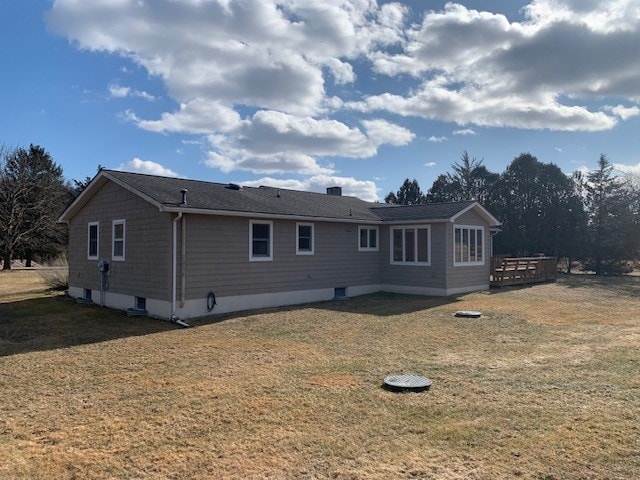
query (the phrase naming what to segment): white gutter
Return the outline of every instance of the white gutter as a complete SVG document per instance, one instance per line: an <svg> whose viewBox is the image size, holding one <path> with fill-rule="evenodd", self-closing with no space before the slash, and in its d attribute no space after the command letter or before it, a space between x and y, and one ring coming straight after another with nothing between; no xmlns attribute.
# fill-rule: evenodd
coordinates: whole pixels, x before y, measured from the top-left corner
<svg viewBox="0 0 640 480"><path fill-rule="evenodd" d="M176 310L177 288L177 225L178 221L182 218L183 214L182 212L179 212L173 221L173 231L172 260L172 307L171 320L177 320Z"/></svg>

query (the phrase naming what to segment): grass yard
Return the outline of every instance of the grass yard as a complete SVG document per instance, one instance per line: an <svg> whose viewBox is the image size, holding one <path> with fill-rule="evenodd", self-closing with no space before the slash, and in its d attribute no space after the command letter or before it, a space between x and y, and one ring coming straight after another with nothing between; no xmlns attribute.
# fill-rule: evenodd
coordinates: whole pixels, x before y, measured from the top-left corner
<svg viewBox="0 0 640 480"><path fill-rule="evenodd" d="M63 296L45 294L42 281L33 271L0 272L0 479L196 478L471 479L517 478L530 479L640 479L640 277L602 279L581 275L560 278L558 283L440 299L379 293L350 300L224 316L185 330L157 321L74 303ZM393 394L379 387L389 373L421 373L434 380L430 392ZM455 310L482 310L480 320L453 318Z"/></svg>

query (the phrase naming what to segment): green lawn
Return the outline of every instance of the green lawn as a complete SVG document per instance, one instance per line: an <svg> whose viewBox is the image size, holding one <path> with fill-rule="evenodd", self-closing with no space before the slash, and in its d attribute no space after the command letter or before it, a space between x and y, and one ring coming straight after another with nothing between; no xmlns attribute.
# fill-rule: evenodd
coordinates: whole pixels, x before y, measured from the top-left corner
<svg viewBox="0 0 640 480"><path fill-rule="evenodd" d="M76 304L67 298L45 294L42 282L32 271L0 272L0 478L172 478L273 478L393 479L398 478L477 479L510 478L541 479L640 479L640 277L601 279L582 275L559 278L558 283L441 299L380 293L349 300L213 317L197 322L197 327L184 330L156 320L127 317L120 312ZM393 394L381 388L383 376L396 372L424 374L434 380L430 392ZM484 312L480 320L453 318L454 312L465 308Z"/></svg>

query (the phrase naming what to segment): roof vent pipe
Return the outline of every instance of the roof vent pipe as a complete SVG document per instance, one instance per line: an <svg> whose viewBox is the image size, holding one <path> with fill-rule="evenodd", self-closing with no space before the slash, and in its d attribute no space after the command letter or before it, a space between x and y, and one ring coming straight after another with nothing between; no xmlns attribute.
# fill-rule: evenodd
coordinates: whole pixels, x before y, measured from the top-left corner
<svg viewBox="0 0 640 480"><path fill-rule="evenodd" d="M181 205L186 205L187 203L187 194L188 190L184 188L180 190L182 195Z"/></svg>
<svg viewBox="0 0 640 480"><path fill-rule="evenodd" d="M342 196L342 188L338 186L333 186L335 187L327 187L326 190L327 195L340 196Z"/></svg>

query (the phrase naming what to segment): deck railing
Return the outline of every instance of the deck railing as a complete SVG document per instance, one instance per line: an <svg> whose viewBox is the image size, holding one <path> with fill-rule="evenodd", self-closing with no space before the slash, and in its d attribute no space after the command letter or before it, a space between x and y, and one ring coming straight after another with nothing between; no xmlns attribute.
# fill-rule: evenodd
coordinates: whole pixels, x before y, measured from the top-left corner
<svg viewBox="0 0 640 480"><path fill-rule="evenodd" d="M501 287L507 285L523 285L551 281L555 281L557 277L557 266L558 262L557 257L521 257L505 258L495 257L491 258L490 285Z"/></svg>

